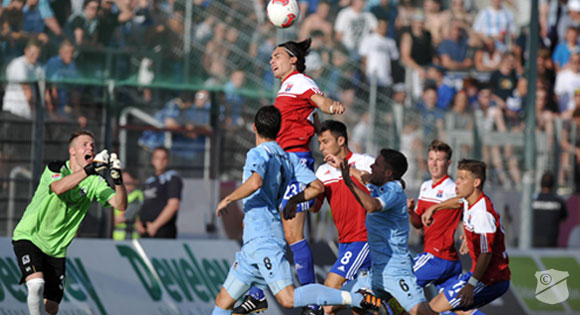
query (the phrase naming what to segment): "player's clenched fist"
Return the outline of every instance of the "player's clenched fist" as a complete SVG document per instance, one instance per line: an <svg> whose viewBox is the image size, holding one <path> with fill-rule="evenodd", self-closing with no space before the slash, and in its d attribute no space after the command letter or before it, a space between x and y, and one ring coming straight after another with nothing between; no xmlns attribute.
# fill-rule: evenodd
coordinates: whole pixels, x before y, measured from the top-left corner
<svg viewBox="0 0 580 315"><path fill-rule="evenodd" d="M121 185L123 184L121 168L121 162L118 157L116 153L112 153L109 161L111 178L112 178L115 185Z"/></svg>
<svg viewBox="0 0 580 315"><path fill-rule="evenodd" d="M109 155L107 149L105 149L97 154L89 164L84 167L85 172L88 176L93 175L98 175L98 173L107 169L109 165L108 163L109 161Z"/></svg>

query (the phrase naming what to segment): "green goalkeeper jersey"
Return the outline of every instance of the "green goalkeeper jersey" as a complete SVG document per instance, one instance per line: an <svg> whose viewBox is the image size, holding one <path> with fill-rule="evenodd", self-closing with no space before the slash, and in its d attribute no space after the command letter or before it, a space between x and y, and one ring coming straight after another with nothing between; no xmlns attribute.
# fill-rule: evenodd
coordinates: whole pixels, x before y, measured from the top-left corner
<svg viewBox="0 0 580 315"><path fill-rule="evenodd" d="M114 196L115 191L109 187L104 179L97 175L88 176L72 189L59 195L55 194L50 187L51 183L71 174L70 161L64 162L52 162L47 166L42 175L40 182L30 203L26 209L21 220L15 228L13 240L29 240L47 255L58 258L65 257L67 249L76 234L80 224L84 217L91 203L95 199L104 206L108 206L108 201Z"/></svg>

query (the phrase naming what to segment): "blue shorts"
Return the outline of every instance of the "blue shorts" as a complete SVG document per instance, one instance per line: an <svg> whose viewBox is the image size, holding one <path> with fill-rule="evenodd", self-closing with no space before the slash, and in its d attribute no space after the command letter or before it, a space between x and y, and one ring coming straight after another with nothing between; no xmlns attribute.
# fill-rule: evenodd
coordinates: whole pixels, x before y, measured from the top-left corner
<svg viewBox="0 0 580 315"><path fill-rule="evenodd" d="M235 254L236 258L230 269L223 286L227 291L231 297L237 300L245 294L251 286L257 286L263 289L268 286L274 295L287 286L293 284L291 267L285 256L285 241L273 238L260 238L251 241L243 245L241 250Z"/></svg>
<svg viewBox="0 0 580 315"><path fill-rule="evenodd" d="M292 179L287 187L280 205L280 211L282 211L290 198L304 190L307 186L301 183L300 183L294 179ZM294 154L300 159L300 163L305 164L310 170L314 171L314 159L312 154L309 150L308 152L291 152L289 153ZM297 212L301 212L306 211L314 204L314 200L299 203L297 207Z"/></svg>
<svg viewBox="0 0 580 315"><path fill-rule="evenodd" d="M417 283L415 277L412 273L404 271L399 274L394 273L373 275L373 271L361 270L355 280L350 282L343 287L343 290L349 290L355 292L361 288L370 288L377 297L384 299L388 299L390 295L395 298L404 309L408 312L415 306L426 301L423 290Z"/></svg>
<svg viewBox="0 0 580 315"><path fill-rule="evenodd" d="M465 307L457 307L461 300L456 297L458 293L465 285L471 276L472 272L468 272L457 277L454 282L449 282L443 291L447 299L452 307L457 310L468 310L481 307L501 296L509 289L510 281L501 281L489 286L481 282L477 284L474 289L473 304Z"/></svg>
<svg viewBox="0 0 580 315"><path fill-rule="evenodd" d="M371 265L371 262L369 254L369 247L367 242L354 242L350 243L339 243L338 252L338 259L332 267L330 271L345 278L347 280L354 280L359 270L364 269L370 269Z"/></svg>
<svg viewBox="0 0 580 315"><path fill-rule="evenodd" d="M449 279L454 278L461 274L462 270L461 264L459 260L455 261L446 260L446 259L439 258L428 252L425 252L418 255L414 258L414 262L413 271L417 279L417 284L422 287L425 287L426 285L431 283L439 287Z"/></svg>

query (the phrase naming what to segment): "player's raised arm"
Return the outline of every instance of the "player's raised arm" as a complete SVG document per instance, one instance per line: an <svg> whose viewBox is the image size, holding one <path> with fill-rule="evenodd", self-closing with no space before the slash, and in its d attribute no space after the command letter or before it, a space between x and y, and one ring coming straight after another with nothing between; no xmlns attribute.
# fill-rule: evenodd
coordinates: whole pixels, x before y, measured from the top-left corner
<svg viewBox="0 0 580 315"><path fill-rule="evenodd" d="M245 198L251 195L263 186L263 179L257 172L253 172L251 176L234 191L220 201L216 210L216 215L220 216L221 211L225 210L228 205L232 202Z"/></svg>
<svg viewBox="0 0 580 315"><path fill-rule="evenodd" d="M107 150L103 150L93 158L94 153L87 153L85 159L87 164L81 165L83 168L76 169L72 174L63 177L62 179L54 181L50 184L50 188L55 194L59 195L68 191L69 191L75 187L83 180L87 177L93 175L98 175L98 173L108 168L108 164L109 156ZM60 167L63 165L56 162L49 164L49 169L55 173L60 172ZM83 143L73 142L71 146L78 146L82 149L84 145Z"/></svg>
<svg viewBox="0 0 580 315"><path fill-rule="evenodd" d="M344 105L338 101L329 98L319 94L312 94L311 99L321 111L327 114L339 114L339 115L344 113L345 109Z"/></svg>
<svg viewBox="0 0 580 315"><path fill-rule="evenodd" d="M352 179L350 173L350 167L347 160L340 163L340 167L342 172L343 181L351 191L357 200L363 207L366 211L371 213L374 212L381 211L383 207L379 200L371 196L357 186Z"/></svg>

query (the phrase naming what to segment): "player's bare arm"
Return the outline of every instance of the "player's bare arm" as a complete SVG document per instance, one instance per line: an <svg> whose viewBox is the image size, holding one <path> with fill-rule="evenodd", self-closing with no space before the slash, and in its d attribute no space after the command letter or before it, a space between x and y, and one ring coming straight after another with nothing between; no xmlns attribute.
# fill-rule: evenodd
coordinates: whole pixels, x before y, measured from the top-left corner
<svg viewBox="0 0 580 315"><path fill-rule="evenodd" d="M423 225L421 221L421 216L418 215L415 211L416 201L412 198L408 198L407 200L407 204L409 216L409 218L411 225L417 229L422 229Z"/></svg>
<svg viewBox="0 0 580 315"><path fill-rule="evenodd" d="M83 180L87 177L93 175L98 175L98 173L108 168L109 156L107 150L104 150L93 157L94 153L88 153L84 156L83 165L73 163L80 163L75 160L71 160L71 168L75 169L71 174L51 183L50 188L55 194L59 195L68 191L75 187ZM52 163L48 168L53 168ZM78 165L79 169L74 165ZM56 166L56 168L60 168L60 166Z"/></svg>
<svg viewBox="0 0 580 315"><path fill-rule="evenodd" d="M340 166L344 183L345 183L357 200L366 211L371 213L380 211L382 210L382 206L381 202L377 199L369 195L355 184L350 174L351 168L348 164L347 160L341 162Z"/></svg>
<svg viewBox="0 0 580 315"><path fill-rule="evenodd" d="M327 114L344 114L345 108L343 104L337 101L321 95L317 94L312 94L311 99L321 111Z"/></svg>
<svg viewBox="0 0 580 315"><path fill-rule="evenodd" d="M481 253L478 258L476 264L475 269L467 284L459 291L458 296L461 299L460 306L468 306L473 304L473 291L475 287L479 281L483 276L490 262L492 257L492 253L490 252L488 253Z"/></svg>
<svg viewBox="0 0 580 315"><path fill-rule="evenodd" d="M122 211L126 210L128 204L127 195L126 189L124 185L120 184L122 185L115 185L115 193L114 195L108 202L111 206L117 209Z"/></svg>
<svg viewBox="0 0 580 315"><path fill-rule="evenodd" d="M221 212L224 211L231 202L239 200L245 198L249 196L262 187L263 183L263 179L258 173L254 172L248 179L233 192L224 198L220 201L216 210L216 215L220 216Z"/></svg>
<svg viewBox="0 0 580 315"><path fill-rule="evenodd" d="M443 209L457 209L461 208L460 197L454 197L438 204L432 206L427 209L421 216L421 220L424 226L430 226L433 220L433 214L437 211Z"/></svg>
<svg viewBox="0 0 580 315"><path fill-rule="evenodd" d="M83 180L88 176L83 169L80 169L67 176L66 176L59 180L55 181L50 184L50 188L55 194L59 195L64 193L74 188Z"/></svg>
<svg viewBox="0 0 580 315"><path fill-rule="evenodd" d="M293 219L296 215L297 205L302 202L311 200L317 197L324 192L324 186L322 182L318 179L317 179L310 183L309 183L306 189L290 198L283 210L283 215L285 220Z"/></svg>

